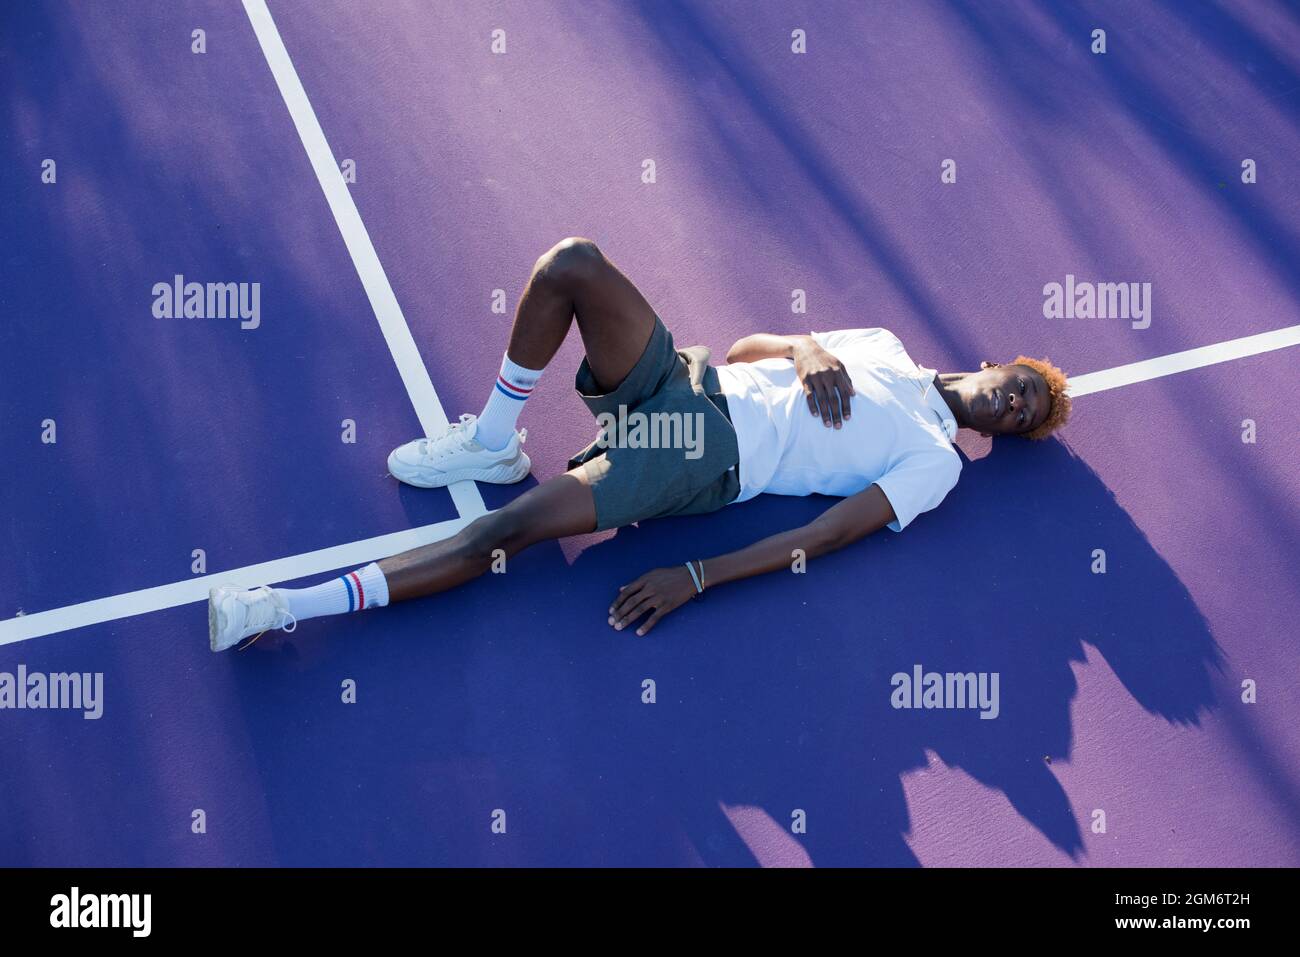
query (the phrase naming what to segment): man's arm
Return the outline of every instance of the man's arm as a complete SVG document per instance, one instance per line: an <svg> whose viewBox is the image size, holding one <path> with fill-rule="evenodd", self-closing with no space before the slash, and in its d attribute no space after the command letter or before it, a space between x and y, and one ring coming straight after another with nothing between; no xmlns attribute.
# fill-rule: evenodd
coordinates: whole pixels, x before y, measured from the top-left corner
<svg viewBox="0 0 1300 957"><path fill-rule="evenodd" d="M726 357L727 363L752 362L770 358L778 358L793 359L796 346L816 345L815 339L808 335L792 335L786 336L767 333L758 333L743 338L734 343L729 350Z"/></svg>
<svg viewBox="0 0 1300 957"><path fill-rule="evenodd" d="M703 560L705 588L790 567L795 549L801 549L807 558L814 558L844 547L895 521L895 512L881 488L873 484L865 490L840 501L807 525L770 536L740 550ZM610 624L621 630L648 612L650 616L637 630L638 636L648 633L659 619L695 595L696 591L690 574L684 564L673 568L655 569L623 587L610 610Z"/></svg>
<svg viewBox="0 0 1300 957"><path fill-rule="evenodd" d="M796 373L802 385L811 414L822 418L827 427L841 428L843 420L851 418L851 397L855 392L848 372L838 358L822 348L811 335L782 335L759 333L742 338L733 344L727 355L727 363L753 362L770 358L793 359Z"/></svg>

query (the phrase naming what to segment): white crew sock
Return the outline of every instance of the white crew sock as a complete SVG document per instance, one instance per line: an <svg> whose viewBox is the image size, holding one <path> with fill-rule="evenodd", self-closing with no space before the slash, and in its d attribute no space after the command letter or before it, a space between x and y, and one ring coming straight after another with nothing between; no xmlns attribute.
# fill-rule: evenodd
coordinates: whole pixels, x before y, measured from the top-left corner
<svg viewBox="0 0 1300 957"><path fill-rule="evenodd" d="M389 596L386 579L376 563L372 563L350 573L304 589L275 589L288 603L290 613L299 621L321 616L338 614L387 605Z"/></svg>
<svg viewBox="0 0 1300 957"><path fill-rule="evenodd" d="M494 451L503 449L514 435L517 418L543 371L527 369L512 362L507 354L503 358L501 369L486 405L478 418L475 439L486 448Z"/></svg>

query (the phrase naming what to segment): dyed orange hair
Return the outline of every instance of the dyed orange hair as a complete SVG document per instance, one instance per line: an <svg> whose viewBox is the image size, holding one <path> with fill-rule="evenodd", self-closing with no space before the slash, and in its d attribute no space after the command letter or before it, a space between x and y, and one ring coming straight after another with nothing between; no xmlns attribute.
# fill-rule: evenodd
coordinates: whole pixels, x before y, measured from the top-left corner
<svg viewBox="0 0 1300 957"><path fill-rule="evenodd" d="M1047 385L1050 396L1050 406L1047 416L1039 426L1023 435L1032 441L1045 439L1067 423L1071 410L1071 400L1067 392L1068 384L1066 374L1047 359L1033 359L1022 355L1017 357L1012 364L1024 365L1038 372Z"/></svg>

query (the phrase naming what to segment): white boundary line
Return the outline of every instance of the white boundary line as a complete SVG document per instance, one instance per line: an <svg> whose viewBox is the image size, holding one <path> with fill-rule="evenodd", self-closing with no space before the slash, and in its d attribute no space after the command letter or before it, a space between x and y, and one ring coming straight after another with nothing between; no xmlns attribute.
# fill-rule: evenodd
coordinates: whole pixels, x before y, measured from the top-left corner
<svg viewBox="0 0 1300 957"><path fill-rule="evenodd" d="M142 614L205 599L210 586L231 581L243 583L276 583L364 563L448 537L466 525L473 517L457 519L211 575L0 621L0 646L99 623ZM1077 396L1099 392L1206 366L1300 344L1300 325L1211 345L1076 377L1070 394Z"/></svg>
<svg viewBox="0 0 1300 957"><path fill-rule="evenodd" d="M1073 398L1169 375L1300 344L1300 325L1297 325L1129 364L1071 378L1069 393Z"/></svg>
<svg viewBox="0 0 1300 957"><path fill-rule="evenodd" d="M0 646L92 625L140 615L207 599L211 587L233 582L244 585L256 583L286 581L320 574L344 567L357 567L375 559L432 543L454 535L473 519L462 517L437 523L222 572L0 621Z"/></svg>
<svg viewBox="0 0 1300 957"><path fill-rule="evenodd" d="M244 7L263 53L311 163L425 434L434 435L449 423L390 284L316 116L264 0L243 0ZM487 509L474 482L461 482L448 487L459 518L223 572L0 621L0 646L204 600L211 587L229 582L259 582L292 580L366 562L450 537Z"/></svg>
<svg viewBox="0 0 1300 957"><path fill-rule="evenodd" d="M243 0L243 4L263 53L302 142L386 340L389 349L426 436L434 435L446 427L448 420L419 353L401 309L334 156L264 0ZM467 480L447 487L460 516L475 517L487 511L476 484Z"/></svg>
<svg viewBox="0 0 1300 957"><path fill-rule="evenodd" d="M264 0L243 0L243 5L325 195L426 435L442 429L448 421L388 280ZM210 587L232 581L267 583L286 581L360 564L450 537L486 510L476 484L467 481L449 487L460 518L222 572L0 621L0 646L204 600ZM1072 379L1070 394L1077 397L1299 344L1300 326L1294 326L1083 375Z"/></svg>

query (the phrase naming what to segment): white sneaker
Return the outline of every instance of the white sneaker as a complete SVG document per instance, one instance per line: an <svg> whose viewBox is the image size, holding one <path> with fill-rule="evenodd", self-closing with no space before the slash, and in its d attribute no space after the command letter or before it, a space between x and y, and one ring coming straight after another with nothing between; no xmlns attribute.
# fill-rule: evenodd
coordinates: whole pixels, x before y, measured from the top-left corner
<svg viewBox="0 0 1300 957"><path fill-rule="evenodd" d="M266 585L244 591L234 584L211 589L209 599L209 615L210 647L213 652L225 651L245 638L273 629L295 630L297 622L289 611L287 602Z"/></svg>
<svg viewBox="0 0 1300 957"><path fill-rule="evenodd" d="M488 450L476 440L477 416L464 413L458 423L450 424L444 433L436 437L414 440L395 449L388 458L388 469L395 478L409 485L424 488L443 487L459 481L470 480L501 484L510 484L520 481L529 474L531 463L521 447L526 438L527 430L514 433L505 447L497 451Z"/></svg>

